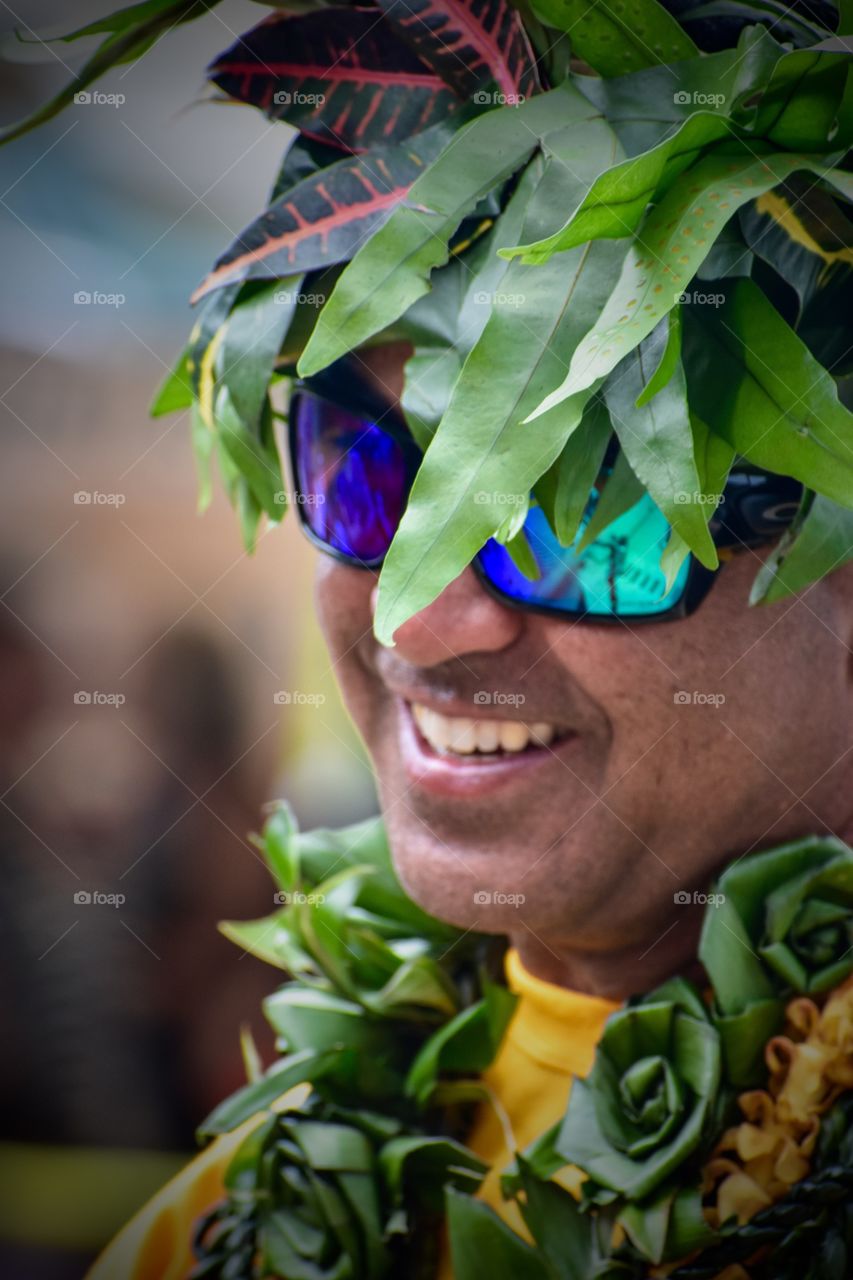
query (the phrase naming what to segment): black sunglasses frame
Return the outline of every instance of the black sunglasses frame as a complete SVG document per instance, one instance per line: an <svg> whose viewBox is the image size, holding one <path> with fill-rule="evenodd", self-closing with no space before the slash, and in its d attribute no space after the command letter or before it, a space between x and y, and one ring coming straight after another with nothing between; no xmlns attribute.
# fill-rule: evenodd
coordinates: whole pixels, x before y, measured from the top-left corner
<svg viewBox="0 0 853 1280"><path fill-rule="evenodd" d="M350 567L374 572L381 568L384 555L365 562L328 544L312 530L305 509L305 496L300 487L296 422L299 399L307 394L369 419L403 446L410 484L422 455L413 440L403 415L379 396L353 369L350 363L339 362L309 380L297 382L290 400L288 415L288 446L298 514L302 530L308 540L329 556ZM721 502L709 523L716 549L733 551L767 545L787 529L799 508L804 486L795 479L744 465L732 471ZM680 620L695 612L709 594L721 571L708 569L691 554L686 582L677 603L656 614L600 614L590 611L564 609L547 604L518 600L494 586L476 556L472 562L473 571L489 595L511 608L589 625L650 624Z"/></svg>

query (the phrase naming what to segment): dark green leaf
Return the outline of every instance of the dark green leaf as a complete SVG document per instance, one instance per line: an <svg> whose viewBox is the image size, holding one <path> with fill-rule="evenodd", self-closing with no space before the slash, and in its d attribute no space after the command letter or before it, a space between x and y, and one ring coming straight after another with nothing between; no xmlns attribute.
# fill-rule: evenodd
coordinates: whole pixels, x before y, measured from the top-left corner
<svg viewBox="0 0 853 1280"><path fill-rule="evenodd" d="M242 36L208 68L208 77L228 95L262 109L270 118L283 120L320 140L345 150L362 151L374 145L399 142L447 117L460 106L460 98L409 49L388 24L377 20L376 11L363 7L328 6L304 14L284 13L268 18Z"/></svg>
<svg viewBox="0 0 853 1280"><path fill-rule="evenodd" d="M536 10L549 25L570 34L573 51L604 77L620 76L640 68L692 58L698 53L696 46L676 20L657 0L611 0L606 4L591 4L584 0L536 0Z"/></svg>
<svg viewBox="0 0 853 1280"><path fill-rule="evenodd" d="M380 0L380 6L390 24L411 47L420 60L432 69L463 98L470 98L493 81L503 101L511 104L533 94L539 86L535 60L522 16L505 0L424 0Z"/></svg>
<svg viewBox="0 0 853 1280"><path fill-rule="evenodd" d="M808 502L801 518L782 538L761 566L754 582L750 598L751 603L773 603L802 591L853 558L853 511L817 494Z"/></svg>
<svg viewBox="0 0 853 1280"><path fill-rule="evenodd" d="M793 477L849 507L853 507L853 416L839 401L836 385L755 284L748 280L733 281L723 307L695 306L685 309L685 349L690 403L712 431L756 464Z"/></svg>
<svg viewBox="0 0 853 1280"><path fill-rule="evenodd" d="M638 405L665 356L668 341L666 324L662 322L615 370L603 387L603 394L621 447L634 472L675 530L706 567L716 569L718 561L707 523L711 509L704 501L693 451L693 437L688 407L684 371L678 358L672 374L660 389L639 408Z"/></svg>
<svg viewBox="0 0 853 1280"><path fill-rule="evenodd" d="M447 1193L447 1219L454 1280L483 1280L484 1275L493 1280L550 1280L547 1266L528 1245L487 1205L449 1187Z"/></svg>
<svg viewBox="0 0 853 1280"><path fill-rule="evenodd" d="M260 1080L246 1086L220 1104L198 1128L199 1138L230 1132L254 1115L267 1109L293 1086L319 1078L335 1058L334 1052L311 1048L297 1053L279 1062Z"/></svg>
<svg viewBox="0 0 853 1280"><path fill-rule="evenodd" d="M648 216L625 258L621 276L596 323L572 353L569 371L561 385L540 403L531 421L606 376L626 354L636 346L674 306L706 256L713 241L736 210L798 170L809 169L844 184L846 176L833 173L833 164L798 155L770 155L757 159L753 150L737 154L719 151L700 160L678 178Z"/></svg>
<svg viewBox="0 0 853 1280"><path fill-rule="evenodd" d="M281 278L348 260L358 247L386 221L392 209L404 200L414 180L454 134L453 124L437 124L423 133L400 143L376 146L364 155L347 157L320 170L293 186L243 231L191 297L194 302L222 286L253 278Z"/></svg>
<svg viewBox="0 0 853 1280"><path fill-rule="evenodd" d="M47 103L22 120L0 129L0 144L13 140L53 118L106 72L113 67L141 56L159 36L176 26L203 16L220 0L144 0L95 23L80 28L62 39L72 40L102 31L108 33L97 49L67 85Z"/></svg>

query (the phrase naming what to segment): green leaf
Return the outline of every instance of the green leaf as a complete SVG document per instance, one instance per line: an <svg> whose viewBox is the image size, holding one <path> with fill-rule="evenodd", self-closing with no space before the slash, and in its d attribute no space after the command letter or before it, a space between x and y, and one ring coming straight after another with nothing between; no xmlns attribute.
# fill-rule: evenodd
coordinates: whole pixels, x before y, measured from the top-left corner
<svg viewBox="0 0 853 1280"><path fill-rule="evenodd" d="M501 255L507 258L519 257L527 264L536 265L548 261L553 253L563 251L592 239L627 237L635 232L649 204L662 188L666 189L678 174L690 165L703 147L726 136L730 127L725 117L712 112L701 111L690 116L677 131L651 150L625 160L602 173L594 182L578 208L558 232L535 242L500 250Z"/></svg>
<svg viewBox="0 0 853 1280"><path fill-rule="evenodd" d="M300 876L300 864L295 837L298 833L298 826L292 808L285 802L279 802L265 824L259 845L275 881L281 891L289 893L297 888Z"/></svg>
<svg viewBox="0 0 853 1280"><path fill-rule="evenodd" d="M786 53L779 59L757 104L752 128L755 134L779 147L797 151L826 151L831 144L833 150L844 151L853 141L850 117L839 119L839 110L844 94L851 54L813 49L800 49Z"/></svg>
<svg viewBox="0 0 853 1280"><path fill-rule="evenodd" d="M520 234L523 218L540 173L539 165L531 162L522 173L508 202L488 236L483 237L463 256L452 259L448 265L433 272L430 291L412 305L398 324L399 332L413 342L416 351L405 366L405 378L401 406L414 437L425 450L448 407L453 389L466 357L480 336L488 320L509 264L496 253L499 248L515 242Z"/></svg>
<svg viewBox="0 0 853 1280"><path fill-rule="evenodd" d="M266 443L261 437L261 433L248 426L234 404L228 386L223 384L217 389L214 407L214 417L221 444L246 484L259 514L263 511L272 521L279 521L284 513L282 498L284 491L284 482L275 442ZM256 526L254 518L249 527Z"/></svg>
<svg viewBox="0 0 853 1280"><path fill-rule="evenodd" d="M665 327L666 340L661 350L658 334L657 352L660 361L647 378L644 388L636 399L635 407L639 409L648 404L659 392L663 390L681 367L681 307L675 306L662 323ZM658 330L653 330L650 339L654 338ZM650 348L649 355L655 354Z"/></svg>
<svg viewBox="0 0 853 1280"><path fill-rule="evenodd" d="M576 82L585 94L602 112L614 128L627 154L632 157L656 147L693 115L697 107L727 116L738 112L742 98L750 101L785 51L761 24L744 27L736 48L638 71L612 79L600 77L577 77Z"/></svg>
<svg viewBox="0 0 853 1280"><path fill-rule="evenodd" d="M785 1019L785 1001L781 999L761 999L751 1003L740 1013L715 1016L714 1021L720 1034L725 1078L732 1087L738 1090L764 1087L767 1079L767 1067L764 1055L765 1047L770 1038L782 1031Z"/></svg>
<svg viewBox="0 0 853 1280"><path fill-rule="evenodd" d="M752 280L733 281L723 307L697 306L685 309L685 347L689 402L714 433L727 441L736 451L758 465L795 478L849 508L853 506L853 416L839 401L836 384Z"/></svg>
<svg viewBox="0 0 853 1280"><path fill-rule="evenodd" d="M598 478L612 434L612 426L606 406L599 396L594 396L586 406L580 424L567 441L559 457L537 484L535 492L552 528L562 545L571 546L575 539L592 490Z"/></svg>
<svg viewBox="0 0 853 1280"><path fill-rule="evenodd" d="M480 1280L487 1275L492 1280L549 1280L548 1268L532 1248L527 1244L487 1205L449 1187L446 1194L447 1218L454 1280Z"/></svg>
<svg viewBox="0 0 853 1280"><path fill-rule="evenodd" d="M535 9L547 24L570 34L573 53L582 58L603 77L620 76L640 68L692 58L698 54L696 46L677 21L657 0L608 0L607 4L591 4L586 0L535 0Z"/></svg>
<svg viewBox="0 0 853 1280"><path fill-rule="evenodd" d="M412 185L405 203L396 208L381 229L359 250L341 276L300 359L298 369L301 376L310 376L391 324L428 290L430 272L448 260L450 238L464 217L484 195L523 166L543 137L550 131L590 114L589 106L577 91L567 84L512 108L502 107L480 115L457 132L448 146Z"/></svg>
<svg viewBox="0 0 853 1280"><path fill-rule="evenodd" d="M645 491L643 485L634 472L624 452L620 450L615 459L611 473L603 484L595 510L591 518L584 528L583 533L578 543L577 550L582 551L642 497Z"/></svg>
<svg viewBox="0 0 853 1280"><path fill-rule="evenodd" d="M807 156L779 155L756 158L754 153L717 152L703 158L678 178L658 205L651 211L626 255L620 278L597 321L572 354L569 372L561 385L551 392L528 418L530 422L607 375L635 347L676 304L726 222L739 207L770 189L798 170L806 169L830 177L833 164L820 163ZM833 181L843 181L846 175L835 175Z"/></svg>
<svg viewBox="0 0 853 1280"><path fill-rule="evenodd" d="M461 1143L442 1137L428 1137L419 1135L394 1138L384 1145L380 1153L380 1168L395 1203L415 1200L429 1212L440 1214L443 1210L445 1184L474 1193L488 1170L488 1165Z"/></svg>
<svg viewBox="0 0 853 1280"><path fill-rule="evenodd" d="M635 1248L647 1258L656 1264L660 1263L664 1255L666 1240L675 1193L675 1189L667 1186L662 1193L655 1196L652 1201L639 1204L630 1204L619 1214L619 1221Z"/></svg>
<svg viewBox="0 0 853 1280"><path fill-rule="evenodd" d="M247 428L251 429L259 420L276 360L291 321L302 281L302 276L295 276L263 286L235 305L228 317L216 357L216 377L228 389L231 402Z"/></svg>
<svg viewBox="0 0 853 1280"><path fill-rule="evenodd" d="M24 119L0 129L0 144L11 141L53 118L64 108L73 102L76 94L84 91L112 67L142 56L158 37L175 26L205 16L220 0L145 0L59 38L67 41L101 32L108 33L95 52L62 90L46 103Z"/></svg>
<svg viewBox="0 0 853 1280"><path fill-rule="evenodd" d="M185 409L193 403L194 394L189 365L190 349L188 345L182 352L173 370L163 382L150 408L150 415L154 418Z"/></svg>
<svg viewBox="0 0 853 1280"><path fill-rule="evenodd" d="M484 998L476 1004L462 1011L432 1035L419 1052L409 1071L405 1086L405 1093L423 1103L428 1100L441 1072L481 1073L493 1060L516 1006L517 998L505 988L490 983L485 986Z"/></svg>
<svg viewBox="0 0 853 1280"><path fill-rule="evenodd" d="M334 1051L321 1052L312 1048L294 1054L278 1063L261 1079L242 1088L219 1105L198 1128L198 1138L210 1137L231 1131L253 1116L267 1109L292 1087L318 1078L334 1059Z"/></svg>
<svg viewBox="0 0 853 1280"><path fill-rule="evenodd" d="M707 568L717 568L718 560L707 522L710 509L704 501L693 451L693 441L683 368L677 356L674 371L657 393L647 397L648 388L667 355L668 339L667 325L663 322L620 364L604 385L603 394L618 438L631 467L675 530Z"/></svg>
<svg viewBox="0 0 853 1280"><path fill-rule="evenodd" d="M806 505L795 525L785 533L758 571L750 596L750 603L773 603L805 590L809 586L853 559L853 511L819 495L808 498Z"/></svg>
<svg viewBox="0 0 853 1280"><path fill-rule="evenodd" d="M503 279L486 326L466 360L445 415L418 471L406 510L381 572L375 623L376 637L388 644L400 623L434 599L513 513L527 502L531 488L551 465L578 424L591 392L585 392L530 431L519 423L565 366L563 356L588 328L612 285L618 265L608 244L592 244L568 252L547 272L535 273L513 262ZM561 208L582 190L616 143L605 122L595 121L578 130L574 125L548 138L549 158L534 162L544 170L525 217L525 228L552 225Z"/></svg>
<svg viewBox="0 0 853 1280"><path fill-rule="evenodd" d="M752 251L770 266L796 292L799 305L798 321L803 312L813 301L820 305L831 291L826 287L841 277L848 290L850 270L853 265L853 225L830 194L808 178L795 176L788 182L741 209L739 217L746 241Z"/></svg>
<svg viewBox="0 0 853 1280"><path fill-rule="evenodd" d="M595 1245L594 1222L590 1215L582 1213L574 1197L557 1183L537 1177L530 1164L524 1157L519 1155L517 1161L524 1198L520 1204L524 1220L538 1247L546 1257L554 1280L587 1280L592 1273L593 1263L598 1261Z"/></svg>
<svg viewBox="0 0 853 1280"><path fill-rule="evenodd" d="M212 470L211 465L216 441L214 432L205 421L197 402L191 401L190 423L191 441L197 476L197 509L200 515L207 509L212 498Z"/></svg>

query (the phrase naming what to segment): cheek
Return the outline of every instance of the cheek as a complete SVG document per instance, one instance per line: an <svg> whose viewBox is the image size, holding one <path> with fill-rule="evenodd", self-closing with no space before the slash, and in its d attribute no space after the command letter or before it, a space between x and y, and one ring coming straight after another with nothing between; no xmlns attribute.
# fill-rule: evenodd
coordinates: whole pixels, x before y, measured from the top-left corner
<svg viewBox="0 0 853 1280"><path fill-rule="evenodd" d="M375 698L377 681L366 659L373 645L371 596L376 580L375 574L343 565L328 556L320 556L315 574L315 605L336 678L348 709L363 736L367 735L371 705Z"/></svg>

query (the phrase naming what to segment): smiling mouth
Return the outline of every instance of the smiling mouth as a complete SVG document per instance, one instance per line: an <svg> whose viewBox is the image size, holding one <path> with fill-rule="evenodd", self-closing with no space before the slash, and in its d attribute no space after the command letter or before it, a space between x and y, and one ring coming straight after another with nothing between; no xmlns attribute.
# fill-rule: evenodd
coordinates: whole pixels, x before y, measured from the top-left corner
<svg viewBox="0 0 853 1280"><path fill-rule="evenodd" d="M488 718L482 719L460 716L449 716L417 703L409 703L412 717L423 740L437 755L453 757L474 757L479 761L490 758L495 760L532 751L542 751L570 735L569 729L547 722L533 722L529 724L516 720Z"/></svg>

